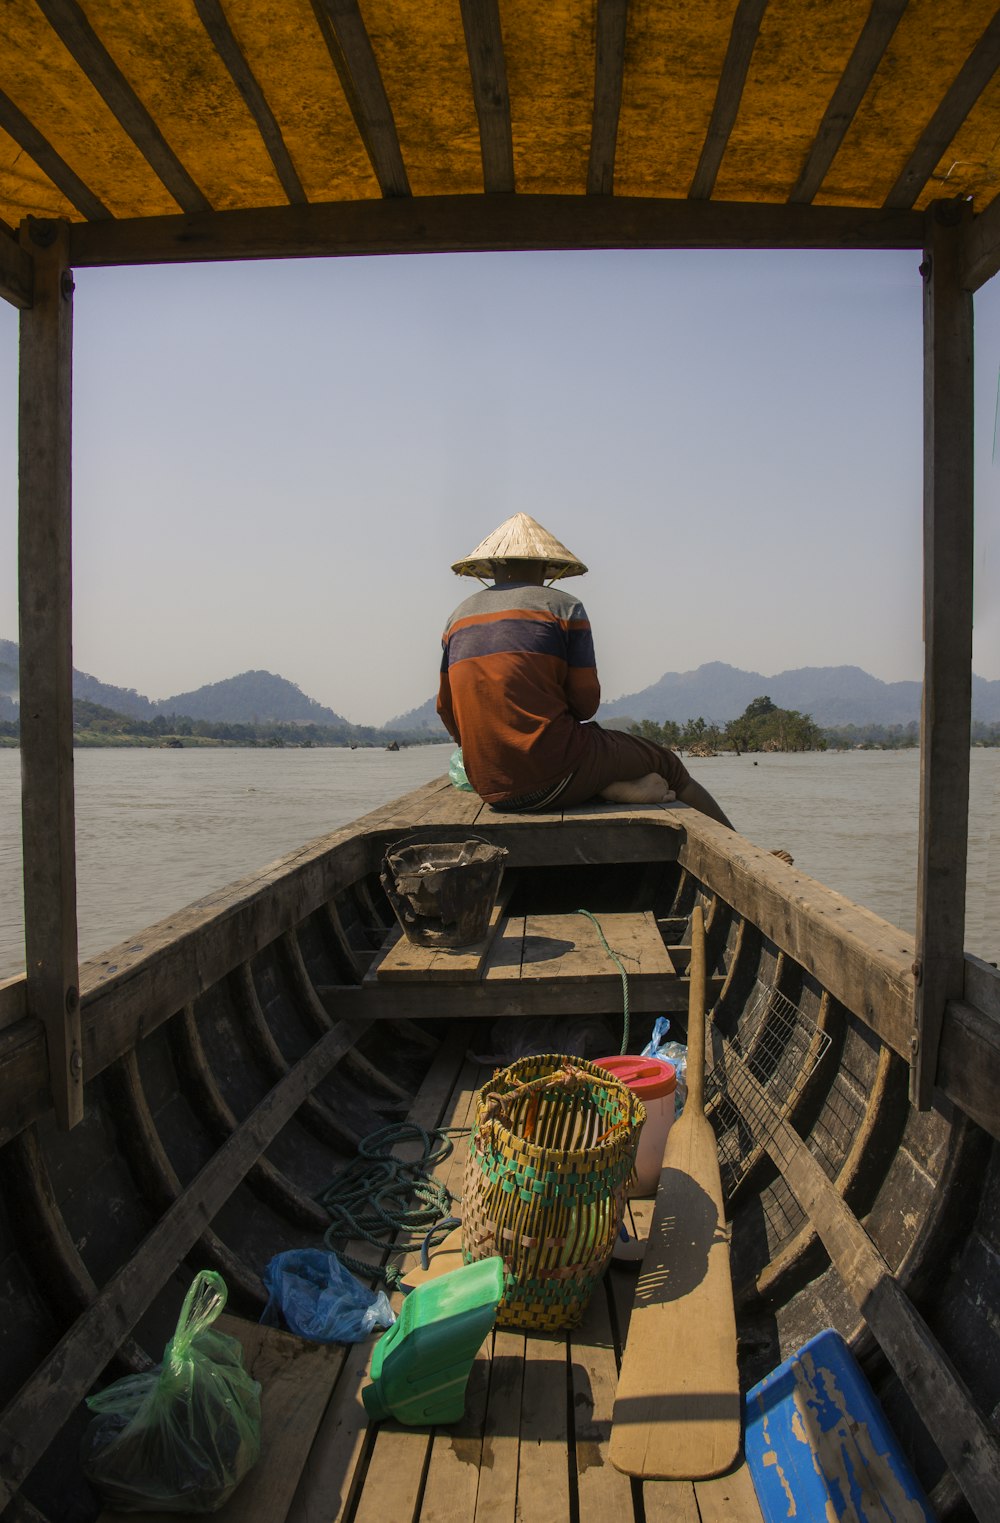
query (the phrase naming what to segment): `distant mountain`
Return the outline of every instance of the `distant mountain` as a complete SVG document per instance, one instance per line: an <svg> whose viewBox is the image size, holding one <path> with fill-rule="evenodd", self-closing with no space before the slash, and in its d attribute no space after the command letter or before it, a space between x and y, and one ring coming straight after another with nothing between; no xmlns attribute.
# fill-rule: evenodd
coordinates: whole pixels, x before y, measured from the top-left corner
<svg viewBox="0 0 1000 1523"><path fill-rule="evenodd" d="M770 676L713 661L685 673L667 672L647 688L603 703L598 718L606 724L645 719L682 722L702 716L707 722L722 724L742 713L753 699L767 694L778 707L800 710L822 726L907 724L920 719L921 682L911 681L885 683L855 666L809 667L787 670ZM150 719L160 714L217 722L311 724L353 732L359 729L342 716L305 695L295 683L267 671L251 671L161 700L151 700L133 689L117 687L74 669L73 696L135 718ZM447 734L437 717L434 696L419 706L384 723L379 732L447 739ZM18 647L15 642L0 639L0 719L17 717ZM986 724L1000 722L1000 682L972 676L973 719Z"/></svg>
<svg viewBox="0 0 1000 1523"><path fill-rule="evenodd" d="M307 697L295 683L267 671L252 671L155 702L133 690L109 685L73 668L73 696L130 717L148 720L160 714L229 723L294 723L357 729L339 714ZM19 649L17 643L0 639L0 700L18 692ZM7 712L6 705L0 702L0 719Z"/></svg>
<svg viewBox="0 0 1000 1523"><path fill-rule="evenodd" d="M307 697L298 686L284 678L263 670L252 670L218 682L156 702L152 707L153 714L175 715L218 722L237 723L259 723L278 722L352 728L350 722L332 710Z"/></svg>
<svg viewBox="0 0 1000 1523"><path fill-rule="evenodd" d="M148 699L133 689L128 689L105 684L94 677L73 668L73 697L97 704L134 718L151 719L158 711ZM19 650L17 643L7 640L0 640L0 692L9 694L18 692ZM13 674L13 686L3 680L8 668Z"/></svg>
<svg viewBox="0 0 1000 1523"><path fill-rule="evenodd" d="M442 740L448 740L448 733L436 714L436 694L418 707L387 721L380 729L387 731L425 732L438 737Z"/></svg>
<svg viewBox="0 0 1000 1523"><path fill-rule="evenodd" d="M598 719L612 728L627 720L686 721L700 716L710 723L722 724L740 715L754 698L767 695L778 707L797 710L811 716L816 724L832 727L869 724L902 725L919 721L922 683L914 681L886 683L854 666L796 668L769 676L713 661L687 673L667 673L646 689L602 703ZM973 719L985 723L1000 723L1000 682L972 676ZM434 698L383 727L425 728L436 724Z"/></svg>
<svg viewBox="0 0 1000 1523"><path fill-rule="evenodd" d="M674 720L681 723L696 717L720 724L738 716L755 697L767 695L780 707L800 710L821 725L907 724L920 718L921 683L913 681L886 683L853 666L799 668L768 676L713 661L686 673L667 673L649 687L602 704L599 716L602 722L627 715L633 719ZM973 718L985 723L1000 722L1000 682L972 676Z"/></svg>

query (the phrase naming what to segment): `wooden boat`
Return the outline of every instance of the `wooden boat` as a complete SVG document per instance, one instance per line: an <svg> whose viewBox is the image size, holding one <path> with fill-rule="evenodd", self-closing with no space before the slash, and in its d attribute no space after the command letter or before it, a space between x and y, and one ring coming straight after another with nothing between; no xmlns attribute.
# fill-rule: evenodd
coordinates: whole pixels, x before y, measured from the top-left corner
<svg viewBox="0 0 1000 1523"><path fill-rule="evenodd" d="M469 1124L471 1096L489 1074L468 1055L490 1050L503 1018L606 1016L619 1030L622 979L577 909L590 909L628 961L633 1047L664 1010L683 1027L690 910L705 907L715 1031L743 1044L765 1084L790 1060L770 1135L740 1138L718 1117L732 1212L732 1253L743 1379L749 1385L822 1327L835 1326L856 1343L920 1474L947 1516L956 1481L938 1451L967 1472L991 1463L986 1415L998 1400L989 1268L1000 1238L1000 1201L994 1143L970 1113L967 1076L997 987L995 970L969 961L970 1006L948 1018L942 1044L942 1088L933 1110L918 1113L906 1097L914 946L897 930L684 806L626 810L605 804L551 816L502 816L442 779L149 930L82 969L83 1048L88 1080L85 1120L69 1133L52 1126L43 1038L36 1024L17 1019L0 1030L3 1123L3 1475L49 1519L89 1517L77 1456L81 1396L106 1370L136 1368L163 1346L192 1269L219 1268L239 1316L256 1319L263 1305L261 1270L274 1252L319 1241L328 1220L314 1198L371 1130L407 1115L426 1127ZM441 1497L460 1487L464 1517L491 1516L493 1494L521 1497L525 1517L632 1515L631 1483L606 1463L615 1372L635 1277L613 1267L580 1332L545 1338L498 1331L459 1433L366 1427L357 1392L371 1345L304 1362L302 1427L288 1422L284 1501L265 1490L269 1517L394 1515L405 1496L419 1517L440 1517ZM508 848L507 902L490 951L432 973L433 956L402 941L378 878L386 847L414 830L428 842L480 835ZM645 1482L645 1516L662 1515L681 1483ZM799 1028L761 1010L753 995L763 986L802 1017ZM6 988L7 1023L24 986Z"/></svg>
<svg viewBox="0 0 1000 1523"><path fill-rule="evenodd" d="M1000 985L996 971L964 953L972 605L972 294L1000 269L996 69L999 27L992 0L689 4L602 0L588 6L353 0L128 7L114 0L13 0L0 47L0 294L21 310L19 561L26 975L0 988L0 1303L0 1504L5 1519L87 1520L97 1513L75 1461L87 1390L160 1354L193 1268L218 1265L243 1320L260 1308L262 1264L283 1244L316 1241L325 1223L314 1194L380 1120L410 1115L423 1123L464 1122L481 1072L468 1062L487 1020L617 1013L620 984L570 914L586 907L642 952L630 982L636 1033L655 1011L684 1016L689 917L705 908L717 1082L708 1092L732 1214L732 1260L744 1385L827 1324L850 1338L941 1518L995 1523L999 1487ZM142 263L416 252L609 248L912 248L924 290L925 670L917 930L913 940L689 811L587 808L559 817L494 816L442 781L194 906L80 969L77 958L71 714L71 430L73 269ZM474 1377L466 1420L448 1433L366 1427L357 1399L366 1352L321 1351L239 1324L268 1402L269 1458L229 1506L231 1518L368 1519L753 1518L746 1474L633 1483L605 1463L617 1369L630 1306L616 1270L578 1330L553 1340L499 1332ZM513 891L488 960L451 985L426 966L392 978L391 922L377 876L385 846L415 828L440 841L471 828L508 847Z"/></svg>

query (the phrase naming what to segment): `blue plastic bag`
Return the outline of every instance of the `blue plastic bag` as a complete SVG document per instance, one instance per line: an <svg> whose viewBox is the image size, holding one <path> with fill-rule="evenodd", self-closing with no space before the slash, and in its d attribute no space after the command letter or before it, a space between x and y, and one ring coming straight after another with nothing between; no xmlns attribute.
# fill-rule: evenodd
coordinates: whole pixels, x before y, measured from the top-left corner
<svg viewBox="0 0 1000 1523"><path fill-rule="evenodd" d="M457 748L451 755L449 769L449 778L453 786L462 791L474 791L465 771L463 756L461 748Z"/></svg>
<svg viewBox="0 0 1000 1523"><path fill-rule="evenodd" d="M362 1342L376 1327L387 1328L396 1320L384 1291L372 1292L342 1266L336 1254L322 1249L299 1249L284 1252L271 1259L262 1276L270 1297L260 1319L262 1324L285 1329L305 1339L320 1342Z"/></svg>
<svg viewBox="0 0 1000 1523"><path fill-rule="evenodd" d="M684 1044L667 1040L670 1024L669 1018L659 1017L655 1021L650 1040L642 1051L642 1056L656 1058L670 1063L674 1067L676 1075L675 1104L675 1120L682 1112L687 1092L686 1077L687 1048Z"/></svg>

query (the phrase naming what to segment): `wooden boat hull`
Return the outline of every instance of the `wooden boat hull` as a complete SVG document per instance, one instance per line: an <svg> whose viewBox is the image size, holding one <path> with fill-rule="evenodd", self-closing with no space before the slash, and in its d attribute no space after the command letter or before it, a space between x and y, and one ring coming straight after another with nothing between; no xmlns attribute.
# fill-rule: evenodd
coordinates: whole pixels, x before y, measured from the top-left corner
<svg viewBox="0 0 1000 1523"><path fill-rule="evenodd" d="M686 926L695 903L705 908L716 1039L753 1058L761 1043L754 991L775 990L821 1038L809 1072L768 1124L736 1139L728 1177L742 1386L749 1388L823 1327L836 1327L861 1358L903 1447L942 1516L960 1518L988 1451L950 1464L949 1431L963 1416L917 1409L885 1348L913 1307L984 1424L1000 1402L1000 1203L991 971L970 962L966 1005L948 1009L935 1107L919 1112L909 1105L907 1047L912 1029L913 945L900 932L688 809L593 807L557 816L501 816L441 780L189 908L85 966L82 989L86 1103L84 1123L65 1134L52 1121L42 1029L24 1016L20 982L0 987L0 1407L0 1498L25 1517L88 1521L99 1511L76 1460L87 1388L159 1358L194 1269L218 1268L230 1288L230 1311L255 1320L263 1306L262 1268L276 1251L319 1241L328 1219L315 1197L372 1129L411 1114L430 1126L465 1118L483 1071L466 1054L486 1051L503 1017L604 1017L620 1031L621 981L613 967L573 978L519 975L460 982L379 980L376 967L395 926L377 876L386 847L415 828L440 841L474 832L507 847L514 880L510 919L573 914L654 916L673 972L635 978L633 1046L646 1040L654 1013L686 1010ZM520 1433L521 1497L531 1496L533 1465L552 1471L552 1443L566 1453L566 1517L622 1504L605 1457L629 1283L614 1270L576 1340L557 1347L497 1332L489 1391L474 1386L467 1427L484 1500L511 1484L501 1435ZM335 1517L363 1517L368 1486L378 1486L381 1450L349 1403L335 1416L360 1354L339 1354L332 1423L314 1465L338 1470ZM434 1516L436 1438L408 1439L413 1472L412 1516ZM723 1089L708 1097L727 1160Z"/></svg>

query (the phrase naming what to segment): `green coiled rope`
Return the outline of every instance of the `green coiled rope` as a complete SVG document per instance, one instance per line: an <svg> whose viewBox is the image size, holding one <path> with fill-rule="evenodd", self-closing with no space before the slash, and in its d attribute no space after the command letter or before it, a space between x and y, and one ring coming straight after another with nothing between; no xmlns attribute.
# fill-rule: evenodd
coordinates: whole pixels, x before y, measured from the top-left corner
<svg viewBox="0 0 1000 1523"><path fill-rule="evenodd" d="M324 1243L351 1270L364 1277L378 1277L391 1287L399 1287L402 1273L393 1265L376 1265L344 1253L340 1245L353 1239L368 1242L383 1252L391 1246L396 1254L417 1250L443 1218L449 1217L453 1197L441 1181L432 1178L429 1170L449 1156L454 1148L445 1128L428 1131L412 1122L385 1126L358 1142L358 1156L316 1197L329 1213L332 1221L324 1234ZM392 1149L403 1142L421 1144L421 1155L405 1161L393 1156Z"/></svg>

